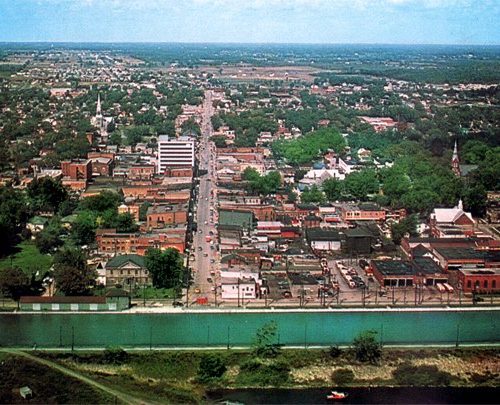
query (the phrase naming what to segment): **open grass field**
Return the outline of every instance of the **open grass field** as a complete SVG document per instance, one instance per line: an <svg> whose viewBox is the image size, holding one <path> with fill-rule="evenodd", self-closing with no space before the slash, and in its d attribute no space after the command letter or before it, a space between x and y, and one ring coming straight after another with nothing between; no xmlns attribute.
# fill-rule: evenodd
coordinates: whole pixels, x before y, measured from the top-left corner
<svg viewBox="0 0 500 405"><path fill-rule="evenodd" d="M34 272L39 271L42 273L48 270L52 264L52 258L51 256L40 253L36 246L32 243L28 241L24 241L16 247L16 252L11 255L0 260L0 270L10 267L19 267L27 274L31 274Z"/></svg>

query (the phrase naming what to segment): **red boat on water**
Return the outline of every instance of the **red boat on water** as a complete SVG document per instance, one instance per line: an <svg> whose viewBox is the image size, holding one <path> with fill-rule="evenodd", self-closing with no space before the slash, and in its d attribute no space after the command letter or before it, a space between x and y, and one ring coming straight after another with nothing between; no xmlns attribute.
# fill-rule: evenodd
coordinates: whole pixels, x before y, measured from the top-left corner
<svg viewBox="0 0 500 405"><path fill-rule="evenodd" d="M343 392L333 391L331 391L331 394L327 395L327 399L329 400L338 401L342 400L348 397L348 394Z"/></svg>

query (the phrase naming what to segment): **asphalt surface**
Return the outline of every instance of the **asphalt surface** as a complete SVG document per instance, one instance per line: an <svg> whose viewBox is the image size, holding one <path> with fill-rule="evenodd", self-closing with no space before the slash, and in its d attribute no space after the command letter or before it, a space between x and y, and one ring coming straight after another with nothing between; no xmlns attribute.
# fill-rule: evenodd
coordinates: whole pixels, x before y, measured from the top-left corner
<svg viewBox="0 0 500 405"><path fill-rule="evenodd" d="M201 129L202 133L199 145L198 152L199 169L209 171L206 175L201 176L200 179L196 209L197 232L193 237L192 253L194 254L194 262L192 255L190 265L194 272L194 283L190 290L190 301L194 301L198 297L206 297L211 301L215 301L215 294L213 290L215 283L215 276L218 264L216 229L217 216L216 201L215 152L215 145L209 141L212 134L211 118L213 114L212 97L211 90L206 90L203 108ZM206 238L210 236L210 242Z"/></svg>

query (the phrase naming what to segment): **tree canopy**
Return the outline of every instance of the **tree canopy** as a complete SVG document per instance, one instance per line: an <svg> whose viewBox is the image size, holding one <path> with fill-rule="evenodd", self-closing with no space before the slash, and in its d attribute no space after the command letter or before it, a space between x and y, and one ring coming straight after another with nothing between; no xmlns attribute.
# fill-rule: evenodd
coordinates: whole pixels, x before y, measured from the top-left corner
<svg viewBox="0 0 500 405"><path fill-rule="evenodd" d="M287 162L293 165L298 165L312 162L315 158L322 157L327 150L332 149L338 153L343 151L346 145L344 138L335 130L331 128L323 128L309 133L293 140L281 140L275 141L272 145L272 149L274 154L277 159L283 159Z"/></svg>
<svg viewBox="0 0 500 405"><path fill-rule="evenodd" d="M157 288L170 288L179 286L184 268L182 257L178 250L171 248L162 251L158 249L151 248L146 251L145 259L146 267L150 274L152 279L153 286Z"/></svg>

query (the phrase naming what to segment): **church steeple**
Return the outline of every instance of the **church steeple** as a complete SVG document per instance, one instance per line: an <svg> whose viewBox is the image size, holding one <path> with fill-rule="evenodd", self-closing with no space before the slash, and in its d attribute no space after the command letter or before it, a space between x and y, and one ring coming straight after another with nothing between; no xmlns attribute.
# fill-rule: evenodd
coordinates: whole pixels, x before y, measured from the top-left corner
<svg viewBox="0 0 500 405"><path fill-rule="evenodd" d="M460 177L461 174L460 169L460 165L458 153L457 142L455 139L455 142L453 154L451 163L452 167L452 170L456 176Z"/></svg>
<svg viewBox="0 0 500 405"><path fill-rule="evenodd" d="M97 107L96 110L96 116L101 116L102 114L101 106L100 93L98 93Z"/></svg>

